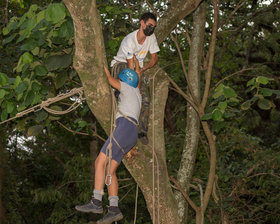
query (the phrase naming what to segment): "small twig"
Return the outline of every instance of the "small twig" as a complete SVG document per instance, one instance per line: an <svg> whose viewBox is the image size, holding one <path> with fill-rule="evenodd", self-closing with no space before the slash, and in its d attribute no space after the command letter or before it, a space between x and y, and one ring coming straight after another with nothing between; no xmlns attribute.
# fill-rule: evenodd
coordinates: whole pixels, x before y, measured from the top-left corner
<svg viewBox="0 0 280 224"><path fill-rule="evenodd" d="M185 29L186 30L185 35L188 42L189 46L191 46L191 38L190 38L188 29L187 24L187 20L185 20L186 24Z"/></svg>
<svg viewBox="0 0 280 224"><path fill-rule="evenodd" d="M134 187L133 187L129 189L126 193L119 201L120 202L127 196Z"/></svg>
<svg viewBox="0 0 280 224"><path fill-rule="evenodd" d="M201 184L198 184L198 186L200 193L201 207L203 207L203 190Z"/></svg>
<svg viewBox="0 0 280 224"><path fill-rule="evenodd" d="M190 84L191 83L189 79L189 77L187 73L183 58L179 45L177 40L173 35L171 32L170 35L175 44L176 47L178 52L181 63L182 68L186 79L187 81L188 89L193 100L193 102L195 105L199 105L198 104L196 97L194 97L194 93L192 88Z"/></svg>
<svg viewBox="0 0 280 224"><path fill-rule="evenodd" d="M146 2L153 11L157 16L158 17L160 17L159 13L158 13L152 5L148 0L145 0Z"/></svg>
<svg viewBox="0 0 280 224"><path fill-rule="evenodd" d="M176 83L171 77L167 76L168 79L172 84L175 88L177 93L178 93L184 97L187 101L195 110L199 115L199 110L195 103L193 101Z"/></svg>
<svg viewBox="0 0 280 224"><path fill-rule="evenodd" d="M134 183L129 183L129 184L119 187L119 189L122 189L128 187L132 185L134 185Z"/></svg>
<svg viewBox="0 0 280 224"><path fill-rule="evenodd" d="M131 24L133 24L132 15L133 14L129 13L129 16ZM130 7L129 2L130 1L126 0L126 5L129 10L130 10Z"/></svg>
<svg viewBox="0 0 280 224"><path fill-rule="evenodd" d="M170 177L170 180L174 183L177 188L182 194L187 201L193 209L197 212L199 211L199 207L197 207L194 203L189 197L186 193L182 188L178 182L172 177Z"/></svg>
<svg viewBox="0 0 280 224"><path fill-rule="evenodd" d="M135 199L136 197L135 202L135 207L134 220L134 224L136 224L137 214L137 206L138 202L137 204L138 200L138 193L139 187L137 183L136 190L136 192Z"/></svg>
<svg viewBox="0 0 280 224"><path fill-rule="evenodd" d="M214 0L216 1L213 1L214 13L214 21L212 30L211 39L209 50L209 58L207 70L205 76L205 85L204 92L201 105L203 109L203 111L206 106L209 94L210 87L211 81L211 77L214 60L214 55L215 51L216 41L218 26L218 17L219 13L218 0Z"/></svg>
<svg viewBox="0 0 280 224"><path fill-rule="evenodd" d="M91 135L90 135L87 133L81 132L77 132L72 130L61 123L62 122L57 121L58 124L68 131L72 133L78 134L80 135L89 136L96 137L105 142L106 140L97 134L95 133Z"/></svg>
<svg viewBox="0 0 280 224"><path fill-rule="evenodd" d="M237 11L244 5L245 1L243 0L241 0L237 5L233 11L231 13L225 20L221 22L220 27L221 27L229 21L236 12Z"/></svg>
<svg viewBox="0 0 280 224"><path fill-rule="evenodd" d="M7 25L9 21L8 14L8 6L9 0L6 0L6 5L4 10L5 12L5 25Z"/></svg>

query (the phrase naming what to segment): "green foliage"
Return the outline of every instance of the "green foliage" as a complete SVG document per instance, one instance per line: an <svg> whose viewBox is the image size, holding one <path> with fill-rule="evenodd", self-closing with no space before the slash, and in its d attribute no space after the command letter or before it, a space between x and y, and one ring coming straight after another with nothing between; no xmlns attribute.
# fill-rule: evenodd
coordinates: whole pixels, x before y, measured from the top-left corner
<svg viewBox="0 0 280 224"><path fill-rule="evenodd" d="M74 30L72 21L66 8L62 3L53 3L44 8L37 5L31 5L28 11L20 17L15 17L11 18L7 26L1 31L6 37L3 41L4 45L20 44L20 49L21 55L18 60L17 65L13 70L17 73L15 78L9 77L3 73L0 73L0 96L4 99L0 101L2 109L1 116L1 120L3 121L21 111L29 107L37 104L48 98L57 95L56 91L66 87L67 85L71 88L72 84L66 84L73 79L79 82L77 78L70 67L72 63L73 36ZM43 118L35 114L32 118L36 122L43 122L43 124L31 126L27 132L29 136L33 135L37 135L50 120L55 120L58 118L51 116L44 116Z"/></svg>

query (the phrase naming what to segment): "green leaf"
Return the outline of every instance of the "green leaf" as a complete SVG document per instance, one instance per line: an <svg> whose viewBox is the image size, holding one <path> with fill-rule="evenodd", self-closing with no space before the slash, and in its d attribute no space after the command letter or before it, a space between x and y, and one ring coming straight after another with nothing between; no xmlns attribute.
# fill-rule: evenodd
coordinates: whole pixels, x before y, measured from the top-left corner
<svg viewBox="0 0 280 224"><path fill-rule="evenodd" d="M214 111L212 113L212 118L214 121L218 121L222 119L223 115L223 113L218 109L214 109Z"/></svg>
<svg viewBox="0 0 280 224"><path fill-rule="evenodd" d="M24 81L24 82L19 83L19 84L16 89L15 91L17 95L18 94L23 93L28 87L28 83Z"/></svg>
<svg viewBox="0 0 280 224"><path fill-rule="evenodd" d="M213 98L216 99L223 95L223 91L215 91L214 95L213 93Z"/></svg>
<svg viewBox="0 0 280 224"><path fill-rule="evenodd" d="M47 74L48 71L47 70L44 66L39 65L35 67L34 72L35 70L35 75L39 76L43 76Z"/></svg>
<svg viewBox="0 0 280 224"><path fill-rule="evenodd" d="M3 35L7 35L10 31L9 28L5 27L4 27L2 31Z"/></svg>
<svg viewBox="0 0 280 224"><path fill-rule="evenodd" d="M273 103L272 102L268 100L263 98L264 99L259 99L258 103L258 107L261 109L266 110L268 110L273 107Z"/></svg>
<svg viewBox="0 0 280 224"><path fill-rule="evenodd" d="M24 131L25 129L27 118L23 119L21 119L21 120L17 122L16 127L17 130L20 131Z"/></svg>
<svg viewBox="0 0 280 224"><path fill-rule="evenodd" d="M58 36L61 38L66 38L67 40L73 35L74 31L73 25L71 21L68 20L62 24L59 30Z"/></svg>
<svg viewBox="0 0 280 224"><path fill-rule="evenodd" d="M11 42L16 36L18 34L15 33L13 34L7 38L3 40L3 45L4 45Z"/></svg>
<svg viewBox="0 0 280 224"><path fill-rule="evenodd" d="M212 118L212 113L206 113L208 114L204 114L202 117L202 120L208 120Z"/></svg>
<svg viewBox="0 0 280 224"><path fill-rule="evenodd" d="M3 109L1 113L1 121L3 121L7 120L8 116L7 110Z"/></svg>
<svg viewBox="0 0 280 224"><path fill-rule="evenodd" d="M36 18L32 18L28 19L27 28L26 26L26 31L29 35L33 29L34 29L37 24L37 22Z"/></svg>
<svg viewBox="0 0 280 224"><path fill-rule="evenodd" d="M255 86L255 82L256 84L255 79L256 78L253 78L247 82L247 87L251 85L254 86Z"/></svg>
<svg viewBox="0 0 280 224"><path fill-rule="evenodd" d="M224 95L228 98L234 97L237 96L237 95L233 89L229 87L225 87L224 90Z"/></svg>
<svg viewBox="0 0 280 224"><path fill-rule="evenodd" d="M35 96L35 95L34 91L30 90L32 91L29 91L25 99L24 104L27 108L32 102Z"/></svg>
<svg viewBox="0 0 280 224"><path fill-rule="evenodd" d="M29 40L28 40L23 44L21 45L20 50L23 51L30 51L34 49L35 49L36 45L37 47L37 42L35 40L31 39Z"/></svg>
<svg viewBox="0 0 280 224"><path fill-rule="evenodd" d="M224 84L219 84L215 90L216 91L223 91L224 87L225 88Z"/></svg>
<svg viewBox="0 0 280 224"><path fill-rule="evenodd" d="M36 20L37 24L42 20L45 18L45 10L41 11L37 14Z"/></svg>
<svg viewBox="0 0 280 224"><path fill-rule="evenodd" d="M8 84L8 81L9 79L7 75L1 72L0 73L0 86L4 86Z"/></svg>
<svg viewBox="0 0 280 224"><path fill-rule="evenodd" d="M40 50L41 49L37 46L31 51L34 56L38 55Z"/></svg>
<svg viewBox="0 0 280 224"><path fill-rule="evenodd" d="M21 81L21 77L20 76L16 76L13 87L13 89L16 89Z"/></svg>
<svg viewBox="0 0 280 224"><path fill-rule="evenodd" d="M63 55L57 55L51 56L46 59L45 64L48 70L49 71L53 71L55 70L69 67L72 63L72 55L70 54L65 54Z"/></svg>
<svg viewBox="0 0 280 224"><path fill-rule="evenodd" d="M257 82L264 85L268 84L269 80L267 77L262 76L258 76L256 79L256 83Z"/></svg>
<svg viewBox="0 0 280 224"><path fill-rule="evenodd" d="M79 127L83 128L84 127L87 125L87 122L82 120L78 122Z"/></svg>
<svg viewBox="0 0 280 224"><path fill-rule="evenodd" d="M60 120L60 117L58 116L49 116L48 119L51 120L55 121L56 120Z"/></svg>
<svg viewBox="0 0 280 224"><path fill-rule="evenodd" d="M18 25L17 26L18 28L21 27L21 26L25 21L27 17L27 14L24 14L20 19Z"/></svg>
<svg viewBox="0 0 280 224"><path fill-rule="evenodd" d="M250 100L245 101L243 104L242 102L241 109L242 110L247 110L251 107L251 103L252 104Z"/></svg>
<svg viewBox="0 0 280 224"><path fill-rule="evenodd" d="M274 108L273 107L270 113L270 118L272 122L278 122L280 119L280 112Z"/></svg>
<svg viewBox="0 0 280 224"><path fill-rule="evenodd" d="M57 90L58 89L61 88L64 84L68 77L68 74L66 72L62 72L64 73L57 74L55 82L55 86Z"/></svg>
<svg viewBox="0 0 280 224"><path fill-rule="evenodd" d="M270 96L274 93L273 92L271 89L267 88L261 88L260 90L263 96Z"/></svg>
<svg viewBox="0 0 280 224"><path fill-rule="evenodd" d="M35 80L34 82L33 80L31 87L33 91L40 91L41 88L41 84L39 82Z"/></svg>
<svg viewBox="0 0 280 224"><path fill-rule="evenodd" d="M221 102L218 104L218 108L222 111L220 112L224 113L226 108L227 108L227 102Z"/></svg>
<svg viewBox="0 0 280 224"><path fill-rule="evenodd" d="M46 118L47 120L48 114L46 111L42 110L36 114L36 116L35 120L38 124L39 123L45 120Z"/></svg>
<svg viewBox="0 0 280 224"><path fill-rule="evenodd" d="M41 102L41 97L43 97L39 94L35 94L35 96L31 104L31 106L32 106Z"/></svg>
<svg viewBox="0 0 280 224"><path fill-rule="evenodd" d="M280 90L271 90L273 93L274 94L278 96L280 96Z"/></svg>
<svg viewBox="0 0 280 224"><path fill-rule="evenodd" d="M27 136L29 137L32 136L36 136L43 130L43 126L41 125L37 125L30 127L27 132Z"/></svg>
<svg viewBox="0 0 280 224"><path fill-rule="evenodd" d="M22 61L24 64L28 64L33 62L33 58L32 54L28 53L30 52L26 52L20 57L22 57Z"/></svg>
<svg viewBox="0 0 280 224"><path fill-rule="evenodd" d="M8 102L7 105L7 112L8 114L12 112L15 108L14 104L12 102Z"/></svg>
<svg viewBox="0 0 280 224"><path fill-rule="evenodd" d="M57 23L63 19L65 18L66 14L65 8L63 4L59 3L53 3L55 4L50 4L46 10L45 16L46 20L52 22L53 24Z"/></svg>
<svg viewBox="0 0 280 224"><path fill-rule="evenodd" d="M7 92L3 89L0 89L0 99L4 98L4 97L6 93Z"/></svg>

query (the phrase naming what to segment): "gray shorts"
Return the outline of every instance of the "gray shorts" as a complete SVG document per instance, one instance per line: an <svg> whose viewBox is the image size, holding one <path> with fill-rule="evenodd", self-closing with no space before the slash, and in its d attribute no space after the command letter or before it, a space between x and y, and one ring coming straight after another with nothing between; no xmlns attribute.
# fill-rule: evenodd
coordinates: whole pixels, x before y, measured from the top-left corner
<svg viewBox="0 0 280 224"><path fill-rule="evenodd" d="M120 164L124 156L124 153L125 152L125 154L131 150L136 143L137 142L138 134L138 127L130 121L123 117L119 117L116 121L116 127L113 133L114 138L115 138L118 143L117 144L112 137L112 159L119 163ZM109 136L102 148L100 151L106 155L106 149L108 145L110 142L110 138ZM128 117L132 119L136 124L137 122L134 118ZM119 144L122 148L121 150L118 145ZM122 149L124 150L124 152L123 153Z"/></svg>

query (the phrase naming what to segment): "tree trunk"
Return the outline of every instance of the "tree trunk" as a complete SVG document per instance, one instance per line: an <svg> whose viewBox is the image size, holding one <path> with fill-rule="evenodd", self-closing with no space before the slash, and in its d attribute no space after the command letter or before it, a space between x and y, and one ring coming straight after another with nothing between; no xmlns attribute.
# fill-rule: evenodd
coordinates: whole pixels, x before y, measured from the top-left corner
<svg viewBox="0 0 280 224"><path fill-rule="evenodd" d="M140 187L145 197L148 209L153 219L153 223L170 224L179 224L176 202L169 181L166 163L164 136L164 109L167 97L169 83L163 71L157 68L150 71L153 74L158 71L155 81L155 97L151 105L154 105L154 122L150 121L150 125L148 134L150 139L150 145L145 146L138 144L136 148L129 154L131 156L124 159L124 163ZM105 50L102 32L100 15L97 10L95 0L73 1L75 0L63 0L70 13L74 22L75 34L75 47L74 66L77 71L82 82L86 99L91 110L108 135L110 129L111 107L111 94L108 82L103 70L103 65L106 64ZM169 22L165 19L165 22L158 26L158 30L157 35L160 35L159 44L165 39L180 20L194 10L201 0L178 0L176 5L180 7L172 7L164 14L164 18L177 18ZM153 176L151 170L153 170L153 148L155 152L158 164L159 176L159 188L157 185L157 175L153 182ZM151 128L154 127L154 142L152 139L152 135ZM150 146L154 143L154 147Z"/></svg>
<svg viewBox="0 0 280 224"><path fill-rule="evenodd" d="M192 179L196 156L198 144L200 133L200 119L197 113L189 103L187 104L186 133L185 140L180 167L178 173L177 179L180 184L185 192L188 192L190 183ZM188 78L190 82L188 84L188 88L191 88L194 94L195 100L198 104L200 101L200 75L201 63L203 55L204 36L206 16L205 11L205 3L203 3L195 10L193 17L193 22L192 43L190 48L190 52L188 68ZM187 223L187 203L185 199L181 193L178 190L175 194L176 199L178 203L178 214L180 219L180 223Z"/></svg>
<svg viewBox="0 0 280 224"><path fill-rule="evenodd" d="M5 222L5 215L3 203L2 199L3 197L3 190L4 172L4 165L6 161L5 155L5 151L3 139L5 139L5 135L4 135L2 130L0 130L1 135L0 144L0 224L4 224Z"/></svg>

